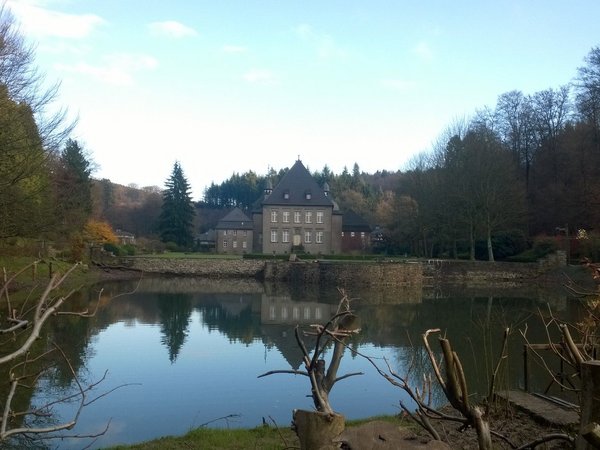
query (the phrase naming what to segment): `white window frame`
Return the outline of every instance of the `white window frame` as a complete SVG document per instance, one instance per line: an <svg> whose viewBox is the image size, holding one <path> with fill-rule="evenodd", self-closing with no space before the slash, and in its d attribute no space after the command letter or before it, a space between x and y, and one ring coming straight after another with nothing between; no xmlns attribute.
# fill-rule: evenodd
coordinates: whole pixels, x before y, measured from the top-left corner
<svg viewBox="0 0 600 450"><path fill-rule="evenodd" d="M285 223L289 223L290 213L289 211L283 211L282 216L282 222Z"/></svg>
<svg viewBox="0 0 600 450"><path fill-rule="evenodd" d="M247 248L247 243L246 241L242 241L242 248L245 249Z"/></svg>
<svg viewBox="0 0 600 450"><path fill-rule="evenodd" d="M323 223L324 214L323 211L317 211L316 214L316 223L321 224Z"/></svg>
<svg viewBox="0 0 600 450"><path fill-rule="evenodd" d="M272 210L271 213L271 223L277 223L278 210Z"/></svg>
<svg viewBox="0 0 600 450"><path fill-rule="evenodd" d="M232 242L232 248L235 249L237 248L237 241L235 240L233 241Z"/></svg>
<svg viewBox="0 0 600 450"><path fill-rule="evenodd" d="M304 241L306 244L310 244L312 241L312 232L309 230L305 230L304 235Z"/></svg>
<svg viewBox="0 0 600 450"><path fill-rule="evenodd" d="M323 243L323 239L324 233L323 231L316 231L315 237L315 241L317 244L321 244Z"/></svg>
<svg viewBox="0 0 600 450"><path fill-rule="evenodd" d="M306 211L305 214L305 223L310 224L312 223L312 212L310 211Z"/></svg>
<svg viewBox="0 0 600 450"><path fill-rule="evenodd" d="M271 233L271 243L275 243L279 242L277 240L278 234L276 229L272 229L270 235Z"/></svg>
<svg viewBox="0 0 600 450"><path fill-rule="evenodd" d="M290 241L290 236L289 229L283 229L282 232L282 243L289 243Z"/></svg>
<svg viewBox="0 0 600 450"><path fill-rule="evenodd" d="M228 242L227 240L223 240L223 248L227 248L228 246Z"/></svg>
<svg viewBox="0 0 600 450"><path fill-rule="evenodd" d="M298 223L297 224L301 223L301 212L299 211L294 211L294 223Z"/></svg>

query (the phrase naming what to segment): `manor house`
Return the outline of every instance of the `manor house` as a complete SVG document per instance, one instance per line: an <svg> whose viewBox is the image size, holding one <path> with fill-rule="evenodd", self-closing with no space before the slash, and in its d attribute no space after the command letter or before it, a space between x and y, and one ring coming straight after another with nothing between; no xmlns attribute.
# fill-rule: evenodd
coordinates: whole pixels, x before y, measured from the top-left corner
<svg viewBox="0 0 600 450"><path fill-rule="evenodd" d="M217 236L216 251L220 253L244 253L249 252L271 254L288 254L302 251L312 254L339 254L342 250L342 215L337 204L330 196L329 187L326 182L322 188L298 159L274 188L269 184L260 199L256 202L251 212L251 219L239 209L233 210L216 225Z"/></svg>

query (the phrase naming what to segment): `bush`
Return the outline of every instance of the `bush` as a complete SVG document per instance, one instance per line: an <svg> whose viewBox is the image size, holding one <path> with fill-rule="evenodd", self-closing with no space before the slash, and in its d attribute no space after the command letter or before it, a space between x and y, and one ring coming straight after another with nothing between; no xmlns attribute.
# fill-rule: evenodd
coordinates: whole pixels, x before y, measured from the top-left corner
<svg viewBox="0 0 600 450"><path fill-rule="evenodd" d="M108 243L103 244L103 250L107 252L109 252L116 256L121 256L121 249L116 245L112 243L106 242Z"/></svg>
<svg viewBox="0 0 600 450"><path fill-rule="evenodd" d="M556 240L550 237L542 237L540 238L536 238L533 245L533 251L537 259L545 257L545 256L558 250L558 244Z"/></svg>

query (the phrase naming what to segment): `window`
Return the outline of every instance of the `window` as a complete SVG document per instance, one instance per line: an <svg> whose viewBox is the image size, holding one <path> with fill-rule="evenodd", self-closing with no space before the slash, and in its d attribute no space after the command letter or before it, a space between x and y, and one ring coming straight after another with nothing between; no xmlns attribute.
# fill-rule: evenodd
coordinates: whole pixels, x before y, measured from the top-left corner
<svg viewBox="0 0 600 450"><path fill-rule="evenodd" d="M288 191L284 192L283 196L285 200L289 200L289 198L290 196Z"/></svg>
<svg viewBox="0 0 600 450"><path fill-rule="evenodd" d="M285 223L289 223L290 216L290 212L288 211L284 211L282 214L282 221Z"/></svg>
<svg viewBox="0 0 600 450"><path fill-rule="evenodd" d="M247 235L247 230L243 230L243 236L246 237Z"/></svg>
<svg viewBox="0 0 600 450"><path fill-rule="evenodd" d="M277 217L278 215L276 210L272 210L271 213L271 221L272 223L276 223L277 221Z"/></svg>
<svg viewBox="0 0 600 450"><path fill-rule="evenodd" d="M227 248L228 246L228 242L229 241L225 240L223 242L223 248Z"/></svg>
<svg viewBox="0 0 600 450"><path fill-rule="evenodd" d="M341 236L344 237L344 232L341 232Z"/></svg>
<svg viewBox="0 0 600 450"><path fill-rule="evenodd" d="M227 230L224 230L223 232L223 236L226 236L227 234Z"/></svg>
<svg viewBox="0 0 600 450"><path fill-rule="evenodd" d="M355 232L352 231L350 234L351 237L355 237Z"/></svg>
<svg viewBox="0 0 600 450"><path fill-rule="evenodd" d="M290 241L289 235L289 231L288 229L284 229L283 231L282 229L282 242L285 243L289 243Z"/></svg>
<svg viewBox="0 0 600 450"><path fill-rule="evenodd" d="M305 231L305 243L311 243L311 237L312 239L311 231Z"/></svg>
<svg viewBox="0 0 600 450"><path fill-rule="evenodd" d="M304 307L303 311L304 313L303 315L305 320L311 319L310 318L310 308L308 307Z"/></svg>
<svg viewBox="0 0 600 450"><path fill-rule="evenodd" d="M320 224L324 223L323 222L323 212L321 211L317 211L316 214L316 222Z"/></svg>
<svg viewBox="0 0 600 450"><path fill-rule="evenodd" d="M247 248L247 243L246 241L242 241L242 248L245 249Z"/></svg>
<svg viewBox="0 0 600 450"><path fill-rule="evenodd" d="M308 211L305 214L305 223L312 223L312 212Z"/></svg>
<svg viewBox="0 0 600 450"><path fill-rule="evenodd" d="M363 238L364 240L365 236L365 232L361 232L360 234L361 238Z"/></svg>
<svg viewBox="0 0 600 450"><path fill-rule="evenodd" d="M315 240L317 244L322 244L323 242L323 231L317 231L316 233Z"/></svg>
<svg viewBox="0 0 600 450"><path fill-rule="evenodd" d="M235 248L233 249L237 248L237 241L233 240L235 241L232 241L232 248Z"/></svg>
<svg viewBox="0 0 600 450"><path fill-rule="evenodd" d="M301 223L301 215L300 211L295 211L294 214L294 223Z"/></svg>
<svg viewBox="0 0 600 450"><path fill-rule="evenodd" d="M237 230L233 230L232 232L233 236L237 236Z"/></svg>
<svg viewBox="0 0 600 450"><path fill-rule="evenodd" d="M306 200L310 200L312 197L312 196L310 192L306 192L305 194L305 198Z"/></svg>
<svg viewBox="0 0 600 450"><path fill-rule="evenodd" d="M271 230L271 241L272 243L276 243L277 241L277 230Z"/></svg>
<svg viewBox="0 0 600 450"><path fill-rule="evenodd" d="M292 316L294 320L298 320L300 315L299 312L299 307L297 306L293 306L292 312Z"/></svg>

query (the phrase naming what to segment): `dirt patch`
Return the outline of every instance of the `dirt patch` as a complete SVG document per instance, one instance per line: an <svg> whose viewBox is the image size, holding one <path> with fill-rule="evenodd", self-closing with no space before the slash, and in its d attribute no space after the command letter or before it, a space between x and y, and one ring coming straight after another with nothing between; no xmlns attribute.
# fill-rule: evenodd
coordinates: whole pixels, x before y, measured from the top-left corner
<svg viewBox="0 0 600 450"><path fill-rule="evenodd" d="M517 448L527 443L551 434L565 434L574 439L577 433L573 428L562 428L558 426L549 425L536 420L530 415L518 409L510 407L496 409L491 412L488 420L491 430L505 437L491 436L495 449L508 449ZM460 424L446 421L433 421L434 425L442 438L452 449L478 449L476 431L471 428L464 430L460 430ZM574 448L574 444L566 440L553 440L547 443L539 445L536 449L563 449ZM424 430L420 429L415 432L421 439L430 436ZM457 415L451 408L447 407L442 409L448 414ZM406 421L411 420L406 417Z"/></svg>

